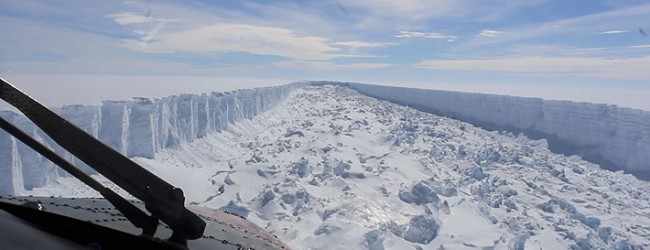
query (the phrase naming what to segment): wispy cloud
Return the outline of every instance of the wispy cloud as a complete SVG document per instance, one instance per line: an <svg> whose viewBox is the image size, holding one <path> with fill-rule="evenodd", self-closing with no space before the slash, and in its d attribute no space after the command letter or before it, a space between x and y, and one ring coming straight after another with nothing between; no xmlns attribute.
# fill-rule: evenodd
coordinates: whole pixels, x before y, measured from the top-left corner
<svg viewBox="0 0 650 250"><path fill-rule="evenodd" d="M488 4L477 4L475 0L456 0L452 1L444 0L402 0L398 1L392 0L350 0L345 2L346 7L354 7L348 9L361 9L365 15L360 19L364 20L373 19L370 21L361 21L373 24L386 24L381 27L399 27L405 24L412 24L423 20L440 19L450 19L465 20L468 18L477 18L495 20L517 11L546 3L548 0L509 1L505 0L490 1Z"/></svg>
<svg viewBox="0 0 650 250"><path fill-rule="evenodd" d="M345 42L336 42L332 43L332 45L339 46L356 48L373 47L384 47L398 45L398 43L382 42L373 42L353 41L347 41Z"/></svg>
<svg viewBox="0 0 650 250"><path fill-rule="evenodd" d="M609 49L605 47L590 47L588 48L576 48L572 50L581 51L603 51Z"/></svg>
<svg viewBox="0 0 650 250"><path fill-rule="evenodd" d="M162 30L168 22L176 22L180 20L174 19L156 18L152 17L150 12L146 13L146 15L141 15L136 13L130 12L124 12L126 13L121 13L109 15L109 17L112 17L115 22L122 25L137 26L149 26L154 25L153 27L146 29L137 28L133 31L137 34L142 36L140 40L143 44L147 44L153 40Z"/></svg>
<svg viewBox="0 0 650 250"><path fill-rule="evenodd" d="M124 40L124 46L137 51L153 53L212 53L235 52L246 52L250 54L280 56L300 60L328 60L333 58L352 57L365 57L362 55L344 54L337 48L330 45L330 40L324 37L300 35L289 29L242 24L222 23L218 23L210 25L205 25L197 28L181 31L162 33L154 40L147 44L132 40Z"/></svg>
<svg viewBox="0 0 650 250"><path fill-rule="evenodd" d="M597 34L602 35L617 34L626 33L630 31L628 30L607 30L609 31L605 31L597 33Z"/></svg>
<svg viewBox="0 0 650 250"><path fill-rule="evenodd" d="M645 44L647 45L637 45L629 46L629 48L650 48L650 44Z"/></svg>
<svg viewBox="0 0 650 250"><path fill-rule="evenodd" d="M495 30L489 29L484 29L480 31L478 35L484 37L497 37L501 34L503 33L503 32Z"/></svg>
<svg viewBox="0 0 650 250"><path fill-rule="evenodd" d="M454 41L458 39L458 37L453 35L448 35L440 33L434 32L427 32L407 31L399 31L399 34L393 36L396 38L408 38L406 39L415 38L419 38L440 39L444 39L450 42Z"/></svg>
<svg viewBox="0 0 650 250"><path fill-rule="evenodd" d="M319 70L330 70L353 69L357 70L362 69L375 69L388 68L393 66L391 64L383 63L360 63L338 64L327 61L286 61L282 62L276 63L276 66L284 68L300 69Z"/></svg>
<svg viewBox="0 0 650 250"><path fill-rule="evenodd" d="M124 12L126 13L121 13L109 15L109 17L112 17L116 23L123 25L138 24L157 22L170 22L179 21L176 19L171 19L155 18L150 15L150 13L143 15L131 12Z"/></svg>
<svg viewBox="0 0 650 250"><path fill-rule="evenodd" d="M617 59L597 57L552 57L531 56L527 57L517 57L481 59L441 60L429 60L421 62L416 66L424 68L443 70L493 71L500 72L528 73L541 74L568 74L594 76L602 76L628 78L646 78L650 77L650 72L644 69L650 68L650 56L635 58L623 58Z"/></svg>

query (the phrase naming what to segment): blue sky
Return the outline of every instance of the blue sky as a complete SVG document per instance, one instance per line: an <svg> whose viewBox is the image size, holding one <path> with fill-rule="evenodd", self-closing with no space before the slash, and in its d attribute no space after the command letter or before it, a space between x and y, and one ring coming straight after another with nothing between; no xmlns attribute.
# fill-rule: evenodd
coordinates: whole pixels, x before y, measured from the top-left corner
<svg viewBox="0 0 650 250"><path fill-rule="evenodd" d="M20 1L0 0L3 7L0 11L0 75L29 91L41 92L44 99L52 96L54 105L70 100L83 102L65 93L74 90L107 94L112 88L116 95L107 95L95 98L117 98L126 85L143 91L128 94L144 96L147 90L162 94L276 84L299 80L334 80L543 97L547 98L609 103L650 110L650 5L647 1L581 0L534 0L522 1L500 0L443 0L259 1L48 1Z"/></svg>

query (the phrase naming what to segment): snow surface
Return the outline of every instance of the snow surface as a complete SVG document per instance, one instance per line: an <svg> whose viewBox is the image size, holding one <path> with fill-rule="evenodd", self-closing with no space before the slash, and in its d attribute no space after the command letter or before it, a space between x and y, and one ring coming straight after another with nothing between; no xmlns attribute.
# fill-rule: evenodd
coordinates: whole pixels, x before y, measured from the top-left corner
<svg viewBox="0 0 650 250"><path fill-rule="evenodd" d="M613 170L624 170L646 180L650 179L650 116L650 111L646 111L619 107L615 105L584 103L565 101L546 100L535 98L421 89L352 83L343 84L370 96L413 107L424 111L465 121L490 130L501 130L523 132L534 139L546 138L552 151L570 155L578 155L605 168Z"/></svg>
<svg viewBox="0 0 650 250"><path fill-rule="evenodd" d="M635 249L650 248L650 184L627 174L605 170L576 156L569 157L550 152L546 140L536 140L506 132L490 132L466 123L364 96L349 88L329 86L299 88L291 92L285 102L262 114L241 119L225 128L194 138L192 133L172 138L186 138L172 147L156 149L153 158L135 157L136 161L174 185L184 189L188 203L238 213L275 234L296 249ZM70 177L60 177L43 187L24 192L28 194L87 197L99 195ZM195 119L175 119L200 135L199 116Z"/></svg>

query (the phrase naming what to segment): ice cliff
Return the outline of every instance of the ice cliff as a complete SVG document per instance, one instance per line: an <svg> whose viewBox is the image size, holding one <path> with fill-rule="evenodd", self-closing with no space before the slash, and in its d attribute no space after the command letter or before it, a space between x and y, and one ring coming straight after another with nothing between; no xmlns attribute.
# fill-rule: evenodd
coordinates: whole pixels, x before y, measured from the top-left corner
<svg viewBox="0 0 650 250"><path fill-rule="evenodd" d="M650 179L650 112L611 105L551 100L512 96L445 91L351 83L336 83L352 88L363 94L377 98L412 107L424 111L461 120L489 130L502 130L518 133L522 132L531 138L547 140L552 151L569 155L579 155L585 159L601 165L601 167L612 170L624 170L644 179Z"/></svg>
<svg viewBox="0 0 650 250"><path fill-rule="evenodd" d="M209 133L221 131L227 128L228 124L244 119L249 119L283 102L292 89L298 87L303 83L295 83L281 86L260 88L221 93L215 92L201 95L185 94L156 99L137 98L127 101L103 101L100 106L71 105L55 108L55 112L123 154L132 157L153 158L155 153L162 149L174 147L182 143L194 141L205 136ZM46 185L61 175L66 175L63 171L5 132L0 129L0 194L18 194L22 191ZM66 152L56 144L25 117L9 111L1 111L0 115L84 170L91 173L94 171Z"/></svg>

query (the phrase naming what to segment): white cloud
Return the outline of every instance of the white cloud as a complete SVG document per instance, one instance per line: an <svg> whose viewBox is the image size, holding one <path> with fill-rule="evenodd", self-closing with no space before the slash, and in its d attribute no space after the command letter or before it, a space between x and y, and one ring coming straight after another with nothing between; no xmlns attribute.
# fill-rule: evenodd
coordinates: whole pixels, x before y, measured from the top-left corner
<svg viewBox="0 0 650 250"><path fill-rule="evenodd" d="M407 31L400 31L399 34L393 36L399 38L421 38L440 39L444 39L450 42L454 41L458 38L457 37L453 35L448 35L440 33L434 32L427 32Z"/></svg>
<svg viewBox="0 0 650 250"><path fill-rule="evenodd" d="M332 43L332 45L339 46L356 48L369 47L384 47L389 46L398 45L397 43L393 43L373 42L353 41L348 41L344 42L336 42Z"/></svg>
<svg viewBox="0 0 650 250"><path fill-rule="evenodd" d="M152 22L153 18L149 16L143 16L138 14L132 13L120 13L118 14L110 15L110 17L113 17L115 22L116 22L122 25L135 24L145 23Z"/></svg>
<svg viewBox="0 0 650 250"><path fill-rule="evenodd" d="M145 30L141 28L137 28L132 31L137 34L142 36L141 40L143 43L147 43L154 39L158 34L165 26L169 22L175 22L179 19L171 19L155 18L151 17L149 13L142 15L130 12L126 12L110 15L108 16L113 18L116 23L123 25L137 25L142 26L142 24L156 24L151 29Z"/></svg>
<svg viewBox="0 0 650 250"><path fill-rule="evenodd" d="M650 48L650 44L645 44L647 45L637 45L629 46L629 48Z"/></svg>
<svg viewBox="0 0 650 250"><path fill-rule="evenodd" d="M502 32L500 31L488 29L484 29L480 31L478 35L480 36L487 37L495 37L499 36Z"/></svg>
<svg viewBox="0 0 650 250"><path fill-rule="evenodd" d="M175 32L161 33L153 40L146 44L132 40L125 40L124 45L133 50L154 53L212 53L235 52L246 52L251 54L280 56L300 60L328 60L333 58L350 57L366 57L362 55L344 54L340 53L340 49L330 45L328 38L314 36L300 35L289 29L242 24L222 23L217 23L210 25L205 25L197 28Z"/></svg>
<svg viewBox="0 0 650 250"><path fill-rule="evenodd" d="M177 21L179 20L173 19L152 18L149 14L146 15L142 15L130 12L124 12L126 13L121 13L109 15L109 17L112 17L116 23L123 25L135 24L139 24L155 22L170 22Z"/></svg>
<svg viewBox="0 0 650 250"><path fill-rule="evenodd" d="M590 47L588 48L576 48L573 50L580 51L603 51L609 49L606 47Z"/></svg>
<svg viewBox="0 0 650 250"><path fill-rule="evenodd" d="M529 57L479 59L441 60L429 60L421 62L417 66L424 68L443 70L493 71L502 72L528 73L543 74L566 74L631 78L646 78L650 77L650 72L646 70L650 67L650 56L635 58L625 58L617 59L597 57L551 57L531 56Z"/></svg>
<svg viewBox="0 0 650 250"><path fill-rule="evenodd" d="M630 31L627 30L609 30L607 31L596 33L602 35L615 34L626 33Z"/></svg>
<svg viewBox="0 0 650 250"><path fill-rule="evenodd" d="M279 67L286 68L299 69L322 70L329 70L352 69L375 69L388 68L392 66L391 64L381 63L362 63L340 64L336 64L331 62L323 61L287 61L283 62L275 63Z"/></svg>

